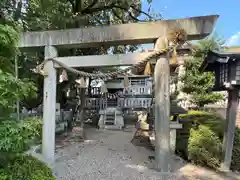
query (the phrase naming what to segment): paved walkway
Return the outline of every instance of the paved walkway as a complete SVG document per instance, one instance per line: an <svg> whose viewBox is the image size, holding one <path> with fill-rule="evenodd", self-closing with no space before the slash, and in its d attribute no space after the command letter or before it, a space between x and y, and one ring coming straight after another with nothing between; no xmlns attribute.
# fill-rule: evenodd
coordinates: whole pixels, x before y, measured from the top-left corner
<svg viewBox="0 0 240 180"><path fill-rule="evenodd" d="M134 133L133 129L126 130L125 132L121 131L101 130L97 130L92 128L86 130L88 139L84 142L69 142L62 146L57 148L56 157L56 163L54 168L54 172L58 180L172 180L235 180L235 177L226 177L202 168L198 168L189 164L184 163L183 161L176 157L172 157L172 165L173 173L166 175L162 175L154 170L153 169L153 162L147 158L153 153L142 147L136 147L130 143L130 141Z"/></svg>

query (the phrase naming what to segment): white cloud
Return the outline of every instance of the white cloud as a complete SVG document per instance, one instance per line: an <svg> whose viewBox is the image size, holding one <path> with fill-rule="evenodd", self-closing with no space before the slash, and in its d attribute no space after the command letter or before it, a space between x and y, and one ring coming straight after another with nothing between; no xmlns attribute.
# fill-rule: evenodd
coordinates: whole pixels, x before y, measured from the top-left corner
<svg viewBox="0 0 240 180"><path fill-rule="evenodd" d="M228 46L240 46L240 32L237 33L229 38L226 42L225 45Z"/></svg>

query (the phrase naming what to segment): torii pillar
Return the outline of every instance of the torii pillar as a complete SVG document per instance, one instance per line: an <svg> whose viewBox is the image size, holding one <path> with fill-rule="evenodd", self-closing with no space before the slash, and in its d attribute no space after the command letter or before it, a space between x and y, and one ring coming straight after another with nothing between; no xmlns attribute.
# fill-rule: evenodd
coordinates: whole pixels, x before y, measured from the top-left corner
<svg viewBox="0 0 240 180"><path fill-rule="evenodd" d="M155 152L156 170L163 173L169 173L170 157L170 69L169 60L165 54L165 57L161 57L157 60L154 71L154 76L155 90L154 88L155 96L155 131L156 135L155 136L156 140L155 147ZM165 49L168 45L168 40L164 36L157 39L154 49L157 50Z"/></svg>
<svg viewBox="0 0 240 180"><path fill-rule="evenodd" d="M48 61L44 66L44 71L46 74L44 77L44 84L43 105L43 119L42 148L43 159L52 164L54 162L55 146L55 133L56 105L56 89L57 75L56 70L52 61ZM44 55L45 53L45 59L51 58L55 58L56 57L58 53L56 48L52 46L45 46L45 50Z"/></svg>

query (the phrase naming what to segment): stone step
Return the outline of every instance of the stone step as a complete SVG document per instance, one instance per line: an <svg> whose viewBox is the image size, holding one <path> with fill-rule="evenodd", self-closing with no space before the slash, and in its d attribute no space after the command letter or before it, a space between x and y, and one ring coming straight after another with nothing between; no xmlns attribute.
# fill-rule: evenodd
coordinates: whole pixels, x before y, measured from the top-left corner
<svg viewBox="0 0 240 180"><path fill-rule="evenodd" d="M116 119L114 118L106 118L105 121L114 121Z"/></svg>
<svg viewBox="0 0 240 180"><path fill-rule="evenodd" d="M104 125L115 125L115 114L106 114L105 120L104 121Z"/></svg>
<svg viewBox="0 0 240 180"><path fill-rule="evenodd" d="M115 120L115 116L111 117L107 117L106 116L105 121L114 121Z"/></svg>
<svg viewBox="0 0 240 180"><path fill-rule="evenodd" d="M116 123L113 121L106 121L105 120L104 125L114 125Z"/></svg>
<svg viewBox="0 0 240 180"><path fill-rule="evenodd" d="M106 119L111 119L115 118L115 116L106 116Z"/></svg>
<svg viewBox="0 0 240 180"><path fill-rule="evenodd" d="M106 117L115 117L115 114L106 114Z"/></svg>
<svg viewBox="0 0 240 180"><path fill-rule="evenodd" d="M114 125L104 125L104 129L117 130L121 130L122 128L118 126Z"/></svg>
<svg viewBox="0 0 240 180"><path fill-rule="evenodd" d="M114 119L106 119L108 120L104 120L104 122L114 122L116 120Z"/></svg>

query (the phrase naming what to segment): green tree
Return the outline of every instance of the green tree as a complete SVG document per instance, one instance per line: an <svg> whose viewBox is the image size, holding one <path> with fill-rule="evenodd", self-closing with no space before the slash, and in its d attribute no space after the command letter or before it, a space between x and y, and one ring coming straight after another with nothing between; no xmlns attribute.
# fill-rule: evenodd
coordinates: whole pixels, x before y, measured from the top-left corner
<svg viewBox="0 0 240 180"><path fill-rule="evenodd" d="M201 40L196 44L195 51L193 52L193 56L185 62L184 67L185 65L185 73L181 78L183 85L181 89L184 93L189 94L191 99L190 99L192 103L196 104L199 107L203 107L205 104L218 102L218 101L223 99L223 95L219 93L212 92L208 91L213 87L214 83L214 74L211 72L200 72L199 69L203 61L206 54L209 50L220 50L222 46L223 42L223 41L214 37L212 37L207 39Z"/></svg>

